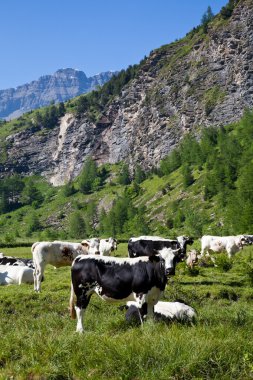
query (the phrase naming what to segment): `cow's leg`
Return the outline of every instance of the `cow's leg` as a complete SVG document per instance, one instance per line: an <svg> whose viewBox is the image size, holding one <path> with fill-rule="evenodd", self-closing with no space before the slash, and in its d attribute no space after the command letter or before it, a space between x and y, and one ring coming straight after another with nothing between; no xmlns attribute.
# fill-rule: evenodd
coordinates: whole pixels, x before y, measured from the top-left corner
<svg viewBox="0 0 253 380"><path fill-rule="evenodd" d="M87 296L86 294L81 294L83 295L77 296L77 300L75 308L77 319L77 323L76 332L81 333L83 333L84 330L83 325L83 315L89 303L91 296L92 295Z"/></svg>
<svg viewBox="0 0 253 380"><path fill-rule="evenodd" d="M38 292L42 291L41 290L41 283L45 267L44 263L39 263L41 264L37 266L36 273L36 289L34 289Z"/></svg>
<svg viewBox="0 0 253 380"><path fill-rule="evenodd" d="M37 271L36 266L33 272L34 280L34 289L36 292L37 288L37 272L36 274Z"/></svg>
<svg viewBox="0 0 253 380"><path fill-rule="evenodd" d="M79 306L75 306L75 308L77 319L77 323L76 332L82 333L83 331L83 322L82 324L83 318L83 309L78 307Z"/></svg>
<svg viewBox="0 0 253 380"><path fill-rule="evenodd" d="M153 303L148 303L147 306L147 319L154 319L154 303L152 302Z"/></svg>

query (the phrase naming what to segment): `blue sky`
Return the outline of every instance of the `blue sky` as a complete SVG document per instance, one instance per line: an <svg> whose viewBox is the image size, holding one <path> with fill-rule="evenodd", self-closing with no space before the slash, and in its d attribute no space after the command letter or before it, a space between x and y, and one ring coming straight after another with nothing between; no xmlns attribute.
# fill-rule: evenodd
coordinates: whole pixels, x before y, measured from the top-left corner
<svg viewBox="0 0 253 380"><path fill-rule="evenodd" d="M0 29L1 41L0 78L0 89L18 86L36 79L43 75L54 73L57 69L70 67L84 71L89 76L108 70L120 70L138 62L153 49L182 37L195 26L199 24L202 16L210 4L215 15L228 0L63 0L0 0Z"/></svg>

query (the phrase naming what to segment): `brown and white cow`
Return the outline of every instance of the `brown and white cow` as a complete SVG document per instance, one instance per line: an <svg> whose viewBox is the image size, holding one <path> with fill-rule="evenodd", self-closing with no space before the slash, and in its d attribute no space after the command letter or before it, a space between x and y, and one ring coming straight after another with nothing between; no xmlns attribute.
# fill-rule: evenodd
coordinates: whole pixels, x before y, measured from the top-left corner
<svg viewBox="0 0 253 380"><path fill-rule="evenodd" d="M44 273L45 267L48 264L50 264L57 268L65 266L70 266L75 258L79 255L86 255L90 253L99 253L99 239L90 239L88 240L84 240L80 243L64 242L59 241L47 242L38 242L33 244L32 249L33 260L35 268L34 273L34 290L39 292L41 289L41 280Z"/></svg>

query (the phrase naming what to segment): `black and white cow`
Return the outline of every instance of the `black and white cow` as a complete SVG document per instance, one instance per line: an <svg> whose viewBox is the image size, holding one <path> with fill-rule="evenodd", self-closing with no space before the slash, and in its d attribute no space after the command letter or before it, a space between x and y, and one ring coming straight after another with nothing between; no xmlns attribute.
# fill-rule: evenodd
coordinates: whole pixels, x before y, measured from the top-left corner
<svg viewBox="0 0 253 380"><path fill-rule="evenodd" d="M162 292L164 291L167 281L166 272L165 268L166 264L165 260L158 256L130 258L119 258L108 256L96 256L90 255L86 256L82 255L77 257L72 264L71 275L72 281L71 285L70 308L70 312L73 319L77 316L77 332L83 332L83 313L90 301L91 295L95 293L107 302L126 302L129 300L136 301L137 307L145 307L147 316L153 316L153 310L154 306L158 301ZM77 297L76 306L74 306L74 295Z"/></svg>
<svg viewBox="0 0 253 380"><path fill-rule="evenodd" d="M173 255L173 263L174 261L173 270L167 274L175 275L175 267L177 263L185 259L186 255L186 244L193 244L193 239L189 238L190 237L181 236L176 239L167 239L156 236L142 236L135 238L130 238L128 242L128 251L129 257L137 257L155 255L159 255L162 257L167 254L167 251L170 250L170 254Z"/></svg>
<svg viewBox="0 0 253 380"><path fill-rule="evenodd" d="M4 265L19 266L26 266L30 268L34 269L34 264L32 259L22 258L18 258L11 256L6 256L2 253L0 253L0 265Z"/></svg>
<svg viewBox="0 0 253 380"><path fill-rule="evenodd" d="M155 320L159 321L163 321L168 323L173 321L177 321L183 323L187 323L191 324L195 322L196 318L196 311L190 306L182 302L170 302L158 301L154 308L154 316ZM128 301L126 305L120 307L120 310L127 309L126 316L125 314L126 321L132 324L141 324L145 313L145 309L136 307L136 302Z"/></svg>

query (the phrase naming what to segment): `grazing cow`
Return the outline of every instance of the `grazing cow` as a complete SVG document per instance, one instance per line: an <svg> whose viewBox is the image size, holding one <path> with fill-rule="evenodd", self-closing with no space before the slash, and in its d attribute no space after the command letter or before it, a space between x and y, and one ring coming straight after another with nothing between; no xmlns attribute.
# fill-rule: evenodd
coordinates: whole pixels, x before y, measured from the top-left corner
<svg viewBox="0 0 253 380"><path fill-rule="evenodd" d="M130 258L119 258L108 256L94 256L90 255L86 256L82 255L77 257L72 264L71 275L72 281L71 285L70 308L71 318L77 317L77 332L83 332L83 313L89 303L92 294L95 293L108 302L125 302L128 300L136 301L139 307L145 307L147 316L152 316L154 307L165 288L167 281L165 266L165 260L157 256ZM74 295L77 297L76 305L74 308Z"/></svg>
<svg viewBox="0 0 253 380"><path fill-rule="evenodd" d="M159 254L162 258L165 253L166 256L167 251L170 250L171 255L174 255L174 271L169 274L175 274L175 267L176 263L180 262L185 258L186 250L186 244L192 244L193 240L190 238L182 236L174 240L169 239L165 239L157 236L141 236L137 238L130 238L128 242L128 251L129 257L135 257L155 255Z"/></svg>
<svg viewBox="0 0 253 380"><path fill-rule="evenodd" d="M90 242L92 240L92 247L91 251L97 252L99 248L98 242L94 241L91 238L90 241L86 240L85 240L80 243L62 242L58 241L50 242L42 242L34 243L32 247L33 260L35 268L34 275L34 290L39 292L41 289L41 279L43 275L46 264L50 264L56 267L69 266L73 263L74 258L81 254L88 255L90 248Z"/></svg>
<svg viewBox="0 0 253 380"><path fill-rule="evenodd" d="M114 238L111 237L107 239L100 239L100 243L99 248L100 255L104 256L102 255L108 256L115 250L117 250L117 240Z"/></svg>
<svg viewBox="0 0 253 380"><path fill-rule="evenodd" d="M18 258L11 256L4 256L4 254L2 253L0 253L0 265L4 265L21 266L26 266L31 268L34 269L34 267L33 260L31 259L22 258Z"/></svg>
<svg viewBox="0 0 253 380"><path fill-rule="evenodd" d="M187 253L186 264L188 267L192 269L194 265L196 265L198 262L198 255L196 250L194 249L192 250L191 250Z"/></svg>
<svg viewBox="0 0 253 380"><path fill-rule="evenodd" d="M24 265L17 266L7 265L0 265L0 285L18 284L19 286L22 282L23 283L33 284L34 280L34 278L33 274L34 270L31 268Z"/></svg>
<svg viewBox="0 0 253 380"><path fill-rule="evenodd" d="M201 252L200 257L204 257L205 251L207 251L207 255L209 255L210 251L217 253L219 253L225 251L227 252L229 258L231 258L234 254L242 249L244 245L248 244L248 240L244 235L230 236L216 236L204 235L201 239Z"/></svg>
<svg viewBox="0 0 253 380"><path fill-rule="evenodd" d="M169 322L173 321L177 321L185 323L193 323L196 319L196 312L192 307L181 302L170 302L158 301L156 305L154 305L154 316L155 320ZM143 308L138 308L136 302L128 301L126 305L120 309L127 308L126 318L127 322L138 324L141 324L144 316L146 312L143 312Z"/></svg>

